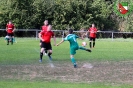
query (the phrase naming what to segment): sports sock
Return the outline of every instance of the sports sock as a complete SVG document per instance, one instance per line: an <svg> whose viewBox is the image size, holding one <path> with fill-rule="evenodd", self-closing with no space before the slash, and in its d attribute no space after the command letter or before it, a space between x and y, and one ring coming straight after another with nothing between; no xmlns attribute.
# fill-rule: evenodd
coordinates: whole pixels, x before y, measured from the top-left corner
<svg viewBox="0 0 133 88"><path fill-rule="evenodd" d="M93 52L89 49L86 49L86 51L91 52Z"/></svg>
<svg viewBox="0 0 133 88"><path fill-rule="evenodd" d="M84 50L85 50L87 49L81 46L79 46L79 49Z"/></svg>
<svg viewBox="0 0 133 88"><path fill-rule="evenodd" d="M48 53L48 56L51 61L52 59L51 54L53 53Z"/></svg>
<svg viewBox="0 0 133 88"><path fill-rule="evenodd" d="M7 46L9 43L9 37L7 40Z"/></svg>
<svg viewBox="0 0 133 88"><path fill-rule="evenodd" d="M93 42L93 48L95 46L95 42Z"/></svg>
<svg viewBox="0 0 133 88"><path fill-rule="evenodd" d="M75 64L76 66L76 59L75 61L74 57L72 57L71 60L74 66Z"/></svg>
<svg viewBox="0 0 133 88"><path fill-rule="evenodd" d="M44 53L40 52L40 58L42 61L43 54Z"/></svg>
<svg viewBox="0 0 133 88"><path fill-rule="evenodd" d="M90 41L90 43L90 49L92 46Z"/></svg>

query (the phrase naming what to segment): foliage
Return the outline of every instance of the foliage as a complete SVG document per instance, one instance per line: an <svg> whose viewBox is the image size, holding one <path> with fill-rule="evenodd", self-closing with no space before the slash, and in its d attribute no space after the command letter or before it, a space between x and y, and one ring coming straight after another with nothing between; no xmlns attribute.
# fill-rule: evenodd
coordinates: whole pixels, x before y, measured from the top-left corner
<svg viewBox="0 0 133 88"><path fill-rule="evenodd" d="M81 28L87 28L93 23L95 23L98 29L101 30L112 30L117 29L119 22L114 18L111 17L113 9L112 7L113 5L112 1L104 0L0 0L0 24L1 28L5 28L5 26L8 21L8 20L12 20L13 22L16 26L16 28L21 29L40 29L40 26L43 25L43 21L46 19L48 19L51 25L52 24L54 28L54 29L63 30L65 30L69 28L74 28L72 29L78 30ZM132 28L132 23L130 20L130 22L126 24L129 24L128 30Z"/></svg>
<svg viewBox="0 0 133 88"><path fill-rule="evenodd" d="M32 0L22 0L24 1L20 0L5 0L5 2L1 0L2 1L1 3L3 2L2 6L3 5L2 7L1 5L1 10L0 19L1 27L4 28L4 25L9 21L7 20L12 20L15 24L17 28L32 28L32 23L31 16L32 18L34 8L33 7L31 3L34 1Z"/></svg>

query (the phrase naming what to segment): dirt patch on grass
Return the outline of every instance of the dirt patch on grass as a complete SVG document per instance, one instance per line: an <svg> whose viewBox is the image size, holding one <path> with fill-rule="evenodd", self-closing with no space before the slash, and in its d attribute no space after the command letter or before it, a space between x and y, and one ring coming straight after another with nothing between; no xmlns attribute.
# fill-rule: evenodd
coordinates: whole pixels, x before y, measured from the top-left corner
<svg viewBox="0 0 133 88"><path fill-rule="evenodd" d="M78 68L73 68L72 64L69 62L61 62L53 61L54 67L50 67L52 66L48 63L46 63L31 65L0 65L0 79L7 80L5 79L17 80L15 79L22 80L40 80L47 81L58 80L64 82L72 82L85 83L98 82L116 84L132 84L133 82L133 61L123 61L115 62L111 61L101 62L90 62L92 63L86 62L78 62ZM87 66L91 66L92 67L87 67ZM83 67L84 66L86 67Z"/></svg>

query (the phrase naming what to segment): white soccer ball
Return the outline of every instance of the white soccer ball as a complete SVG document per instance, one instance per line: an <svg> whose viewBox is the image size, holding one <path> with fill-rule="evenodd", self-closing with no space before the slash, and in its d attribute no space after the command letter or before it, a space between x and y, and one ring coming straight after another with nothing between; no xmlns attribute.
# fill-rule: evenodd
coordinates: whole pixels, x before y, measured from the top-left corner
<svg viewBox="0 0 133 88"><path fill-rule="evenodd" d="M5 36L5 38L9 38L9 36Z"/></svg>
<svg viewBox="0 0 133 88"><path fill-rule="evenodd" d="M86 42L82 42L82 46L84 47L88 44Z"/></svg>

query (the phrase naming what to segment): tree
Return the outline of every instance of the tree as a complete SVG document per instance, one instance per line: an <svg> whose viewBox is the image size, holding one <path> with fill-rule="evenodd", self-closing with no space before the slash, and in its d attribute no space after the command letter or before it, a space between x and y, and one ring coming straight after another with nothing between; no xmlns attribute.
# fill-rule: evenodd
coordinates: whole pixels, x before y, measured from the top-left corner
<svg viewBox="0 0 133 88"><path fill-rule="evenodd" d="M106 0L3 0L5 1L1 0L0 5L0 24L1 28L4 28L7 21L12 19L18 29L32 29L30 28L37 29L35 28L39 29L45 19L48 19L50 23L51 24L52 24L54 29L63 30L65 30L69 28L74 28L72 29L78 30L81 28L87 28L93 23L95 23L99 30L114 29L116 21L115 20L111 18L112 11L111 8L112 4L107 2L104 1Z"/></svg>

